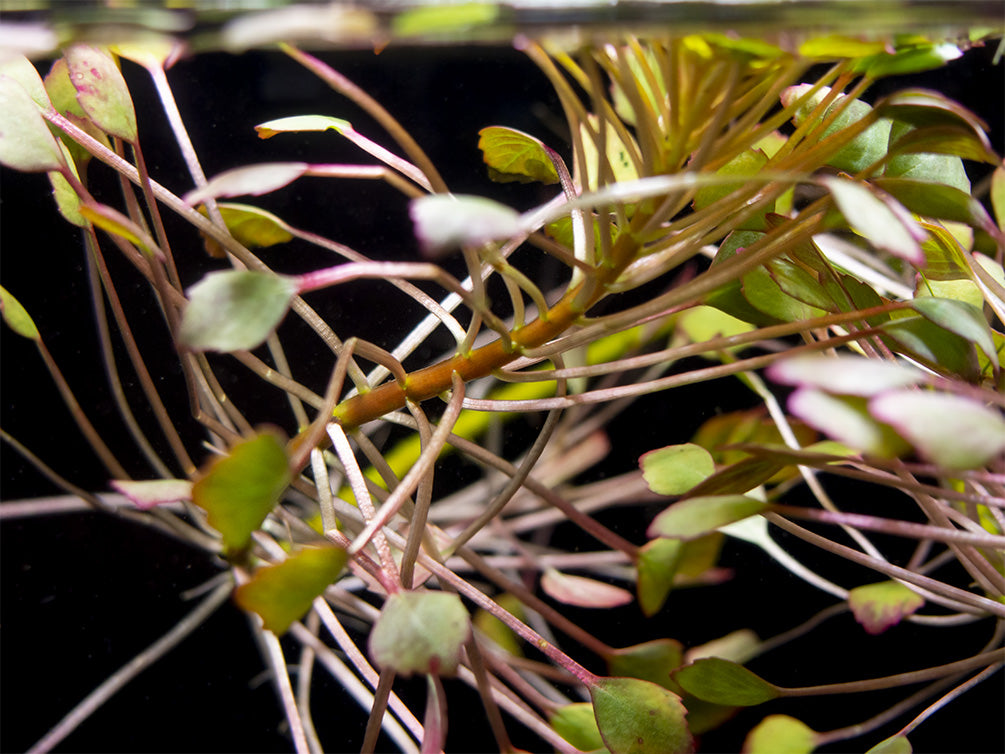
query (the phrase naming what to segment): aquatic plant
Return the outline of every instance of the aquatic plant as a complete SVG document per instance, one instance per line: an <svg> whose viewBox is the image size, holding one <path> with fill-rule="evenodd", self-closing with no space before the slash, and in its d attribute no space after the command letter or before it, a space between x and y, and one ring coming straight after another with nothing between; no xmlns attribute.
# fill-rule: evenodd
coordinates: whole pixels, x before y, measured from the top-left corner
<svg viewBox="0 0 1005 754"><path fill-rule="evenodd" d="M1 290L5 323L35 347L113 491L83 489L60 471L61 459L3 432L3 440L69 497L4 502L4 519L92 507L180 539L218 570L189 614L64 716L32 749L51 750L93 711L232 600L247 614L298 752L346 747L318 736L311 675L329 673L369 715L360 749L441 750L447 745L448 712L464 701L455 679L474 690L484 707L486 746L512 752L526 738L558 751L689 752L720 726L742 725L746 751L808 751L862 737L870 751L906 751L929 716L1002 668L1005 607L1002 352L1005 173L979 116L935 91L911 88L869 99L876 79L938 67L968 47L911 35L871 40L829 35L784 44L712 33L637 37L619 33L601 43L519 38L516 44L554 88L565 131L537 137L502 124L481 129L477 143L492 181L526 184L526 212L484 196L454 193L419 144L386 108L319 56L284 42L279 50L379 124L384 137L321 110L252 124L261 139L292 140L327 131L367 154L360 162L255 161L206 178L167 81L177 48L171 40L68 45L48 70L14 57L0 68L0 161L9 169L48 174L58 212L83 235L108 392L137 456L126 458L77 397L45 343L63 315L25 311L13 290ZM832 597L830 605L767 639L755 613L739 629L682 642L659 632L624 646L602 617L627 604L636 617L665 615L687 586L712 603L731 575L720 560L737 539ZM414 226L414 254L385 260L306 229L239 197L321 190L352 206L355 182L386 182ZM918 625L937 633L976 623L984 633L975 643L949 642L946 660L906 653L895 662L865 662L830 682L806 683L771 659L787 643L812 640L822 622L848 611L870 636ZM658 443L606 480L589 474L619 440L610 426L642 397L713 380L736 381L757 407L722 412L683 432L688 442ZM137 66L148 73L189 172L187 185L153 174L135 109ZM854 693L841 726L817 732L783 700ZM337 327L321 312L362 286L380 295ZM414 324L403 334L359 335L388 308ZM994 217L971 186L963 161L994 167L987 181ZM307 270L272 249L284 244L317 252ZM169 396L176 381L189 405L181 412ZM898 690L872 707L867 691ZM832 572L826 557L862 567ZM121 295L138 278L143 298ZM686 612L673 623L688 634Z"/></svg>

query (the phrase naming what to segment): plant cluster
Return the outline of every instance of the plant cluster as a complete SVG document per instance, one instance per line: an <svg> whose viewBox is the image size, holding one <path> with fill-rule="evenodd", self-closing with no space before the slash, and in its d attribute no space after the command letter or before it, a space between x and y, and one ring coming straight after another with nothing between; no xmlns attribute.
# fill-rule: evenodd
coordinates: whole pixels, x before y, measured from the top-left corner
<svg viewBox="0 0 1005 754"><path fill-rule="evenodd" d="M71 414L106 472L114 495L78 487L5 431L1 437L71 497L180 537L220 565L220 574L187 617L74 708L33 750L50 750L103 702L232 599L251 616L297 751L321 751L310 704L311 672L331 673L370 715L363 750L439 751L445 746L449 701L442 678L458 678L478 693L497 750L512 752L511 729L522 725L555 751L688 752L742 708L765 704L766 714L746 735L746 752L803 751L862 737L870 752L905 752L923 720L1005 665L1005 429L1001 358L1005 342L1005 172L978 116L934 91L910 88L866 103L865 93L878 78L939 67L962 49L913 35L877 41L821 36L789 49L759 40L705 34L659 38L624 37L573 48L545 40L518 43L558 93L569 142L557 145L502 125L482 129L478 143L492 180L551 186L555 198L522 214L487 197L453 194L415 139L383 106L320 58L286 43L280 50L382 125L384 145L326 113L294 115L254 126L263 140L329 130L369 155L358 164L275 162L244 165L207 179L173 99L166 72L177 50L167 39L106 47L73 43L44 75L24 57L0 67L0 163L17 170L48 173L59 211L84 237L110 394L149 471L138 478L100 436L45 346L46 327L1 288L3 319L14 332L34 342ZM569 615L635 603L643 616L657 616L683 585L714 593L724 577L719 554L730 539L742 540L833 597L833 606L774 639L742 630L690 647L663 635L633 646L610 646ZM934 629L980 622L986 639L935 666L919 657L895 675L792 688L762 677L745 666L846 610L872 635L907 621ZM406 201L418 244L413 261L378 260L237 198L285 190L305 177L386 182ZM639 396L717 379L737 380L761 408L718 415L697 428L690 442L652 449L618 477L597 481L581 475L609 451L605 427ZM192 419L167 411L154 364L120 295L109 256L119 255L142 280L176 351ZM119 66L147 70L190 172L192 190L179 195L157 182L146 165L132 99ZM376 281L416 322L393 348L334 329L316 304L357 281ZM770 713L772 700L904 688L900 697L836 730L818 731L792 716ZM861 568L854 582L839 583L778 543L778 531ZM294 242L336 255L338 264L286 273L267 249ZM663 508L636 542L611 528L609 518L655 502ZM320 388L286 352L306 340L328 361ZM972 188L963 161L995 167L988 184L996 221ZM834 495L831 481L845 477L871 491L867 513ZM528 415L540 417L525 448L504 450L499 435ZM396 690L396 679L415 675L426 681L425 709L417 713ZM118 204L91 195L90 178L109 170L122 187ZM66 501L5 502L5 517L45 514ZM260 381L269 405L242 405L228 385ZM562 523L582 532L576 546L534 535ZM447 336L452 344L443 357L419 363L423 344ZM538 274L545 257L564 271L557 286ZM155 417L149 426L133 417L138 401ZM173 236L165 212L190 227ZM463 485L442 479L462 467Z"/></svg>

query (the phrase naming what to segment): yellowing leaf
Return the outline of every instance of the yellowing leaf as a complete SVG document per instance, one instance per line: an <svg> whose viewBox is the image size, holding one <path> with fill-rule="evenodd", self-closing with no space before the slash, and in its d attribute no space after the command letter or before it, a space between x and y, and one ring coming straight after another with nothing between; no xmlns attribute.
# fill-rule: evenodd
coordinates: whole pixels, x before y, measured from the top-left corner
<svg viewBox="0 0 1005 754"><path fill-rule="evenodd" d="M558 173L542 142L538 139L515 129L496 126L480 129L478 147L482 152L484 162L488 165L490 178L498 182L506 182L517 181L521 182L536 181L547 185L560 182Z"/></svg>
<svg viewBox="0 0 1005 754"><path fill-rule="evenodd" d="M307 132L311 131L318 132L332 129L340 132L353 128L349 122L339 118L321 115L302 115L276 119L254 126L259 138L267 139L281 133L296 132Z"/></svg>
<svg viewBox="0 0 1005 754"><path fill-rule="evenodd" d="M900 622L903 618L916 612L925 603L923 598L899 582L887 581L856 587L849 592L848 603L856 619L869 634L878 635Z"/></svg>
<svg viewBox="0 0 1005 754"><path fill-rule="evenodd" d="M742 750L743 754L810 754L816 747L818 734L801 721L786 715L772 715L763 719L746 737Z"/></svg>
<svg viewBox="0 0 1005 754"><path fill-rule="evenodd" d="M268 211L249 205L233 203L218 203L217 206L228 230L237 241L248 248L267 247L290 241L293 237L284 221ZM212 243L217 249L216 242L206 237L204 242L208 246ZM201 213L205 214L205 210L200 208Z"/></svg>
<svg viewBox="0 0 1005 754"><path fill-rule="evenodd" d="M0 314L7 325L16 333L31 340L40 341L39 331L28 313L17 299L0 285Z"/></svg>
<svg viewBox="0 0 1005 754"><path fill-rule="evenodd" d="M207 512L209 525L221 533L226 552L242 551L249 544L252 532L258 529L276 505L290 481L287 455L282 441L272 432L264 432L237 443L226 456L214 458L192 488L192 501Z"/></svg>
<svg viewBox="0 0 1005 754"><path fill-rule="evenodd" d="M279 564L258 568L250 580L235 590L234 599L242 609L258 614L263 620L264 628L276 634L283 634L295 620L299 620L310 608L311 604L337 577L347 562L346 550L332 546L319 547L307 547L291 555Z"/></svg>

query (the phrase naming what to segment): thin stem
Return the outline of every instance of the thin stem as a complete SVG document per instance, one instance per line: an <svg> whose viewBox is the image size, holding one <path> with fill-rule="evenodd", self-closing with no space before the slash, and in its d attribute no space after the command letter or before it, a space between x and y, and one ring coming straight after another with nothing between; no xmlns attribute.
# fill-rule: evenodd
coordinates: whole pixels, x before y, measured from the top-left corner
<svg viewBox="0 0 1005 754"><path fill-rule="evenodd" d="M297 754L310 754L310 750L300 716L298 706L293 691L285 658L282 647L277 636L272 631L262 631L262 639L264 643L268 662L272 669L272 676L284 710Z"/></svg>
<svg viewBox="0 0 1005 754"><path fill-rule="evenodd" d="M378 684L375 689L373 702L365 731L364 739L361 749L361 754L372 754L375 750L379 733L382 727L389 697L395 676L395 671L391 669L383 669L380 673Z"/></svg>

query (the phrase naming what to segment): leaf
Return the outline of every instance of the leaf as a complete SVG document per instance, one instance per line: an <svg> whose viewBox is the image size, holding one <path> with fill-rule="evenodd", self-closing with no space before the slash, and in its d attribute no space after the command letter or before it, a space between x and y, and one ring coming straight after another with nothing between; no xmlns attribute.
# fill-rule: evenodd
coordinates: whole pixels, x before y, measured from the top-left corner
<svg viewBox="0 0 1005 754"><path fill-rule="evenodd" d="M810 388L800 388L789 397L788 406L790 412L807 423L847 446L861 452L884 458L897 457L907 450L907 445L893 429L876 421L868 412L865 398L853 396L835 396Z"/></svg>
<svg viewBox="0 0 1005 754"><path fill-rule="evenodd" d="M254 206L234 203L218 203L217 205L228 231L239 243L248 248L267 247L290 241L294 236L290 233L288 225L274 214ZM215 249L219 248L215 241L208 236L204 236L204 243L209 251L210 244ZM223 256L222 253L214 256ZM199 209L205 214L205 210Z"/></svg>
<svg viewBox="0 0 1005 754"><path fill-rule="evenodd" d="M667 537L677 539L693 539L728 524L760 513L770 507L768 503L743 495L732 494L695 497L680 501L671 506L658 515L647 529L647 537Z"/></svg>
<svg viewBox="0 0 1005 754"><path fill-rule="evenodd" d="M0 314L7 325L16 333L26 338L37 341L41 340L39 332L32 318L18 300L4 288L0 285Z"/></svg>
<svg viewBox="0 0 1005 754"><path fill-rule="evenodd" d="M567 741L579 750L585 752L594 752L607 751L600 733L591 703L575 703L558 707L549 714L549 722L553 729Z"/></svg>
<svg viewBox="0 0 1005 754"><path fill-rule="evenodd" d="M684 659L685 663L692 663L700 659L710 657L716 657L741 664L745 663L757 654L761 646L761 641L755 633L748 629L739 629L719 638L690 649L685 653Z"/></svg>
<svg viewBox="0 0 1005 754"><path fill-rule="evenodd" d="M415 233L425 253L434 255L453 250L467 244L479 245L490 241L508 238L522 233L521 219L518 213L505 205L483 197L436 194L413 200L410 206L410 214L415 227Z"/></svg>
<svg viewBox="0 0 1005 754"><path fill-rule="evenodd" d="M942 328L972 342L984 352L993 363L997 360L996 350L990 327L981 310L971 304L951 299L922 296L914 299L911 303L911 307L927 319Z"/></svg>
<svg viewBox="0 0 1005 754"><path fill-rule="evenodd" d="M0 74L0 163L14 169L26 172L40 172L58 170L63 166L62 154L55 138L50 131L37 106L23 86L12 78Z"/></svg>
<svg viewBox="0 0 1005 754"><path fill-rule="evenodd" d="M209 525L222 534L225 551L232 552L243 550L250 542L252 532L258 529L276 505L290 482L290 474L284 443L273 432L262 432L249 439L241 441L232 447L227 455L213 459L192 488L192 501L207 512Z"/></svg>
<svg viewBox="0 0 1005 754"><path fill-rule="evenodd" d="M321 132L331 129L341 133L352 128L351 124L346 120L329 116L319 115L302 115L276 119L254 126L255 130L261 139L268 139L280 133L299 132Z"/></svg>
<svg viewBox="0 0 1005 754"><path fill-rule="evenodd" d="M400 675L409 676L414 673L445 675L454 675L457 670L463 645L470 635L470 625L466 609L457 595L440 592L418 590L393 594L387 600L369 638L370 654L379 668L393 670Z"/></svg>
<svg viewBox="0 0 1005 754"><path fill-rule="evenodd" d="M107 233L124 239L135 246L146 255L163 258L163 254L151 236L142 228L127 216L110 206L93 202L80 205L79 210L81 217L100 228Z"/></svg>
<svg viewBox="0 0 1005 754"><path fill-rule="evenodd" d="M823 177L820 182L830 190L838 208L844 216L850 227L863 236L875 247L919 266L924 265L925 259L919 243L927 236L924 232L903 208L893 200L875 193L865 184L841 178Z"/></svg>
<svg viewBox="0 0 1005 754"><path fill-rule="evenodd" d="M992 175L990 195L992 205L999 229L1005 231L1005 167L1000 166L995 169Z"/></svg>
<svg viewBox="0 0 1005 754"><path fill-rule="evenodd" d="M886 581L853 588L848 595L849 606L857 622L863 626L868 634L877 635L900 622L903 618L916 612L924 603L924 598L899 582Z"/></svg>
<svg viewBox="0 0 1005 754"><path fill-rule="evenodd" d="M958 46L948 43L932 43L927 42L897 50L892 53L887 52L864 58L856 63L855 70L873 78L922 72L942 67L945 63L957 59L962 53Z"/></svg>
<svg viewBox="0 0 1005 754"><path fill-rule="evenodd" d="M35 104L44 109L48 108L51 104L42 79L34 65L23 55L8 57L0 62L0 76L8 77L18 82L28 94Z"/></svg>
<svg viewBox="0 0 1005 754"><path fill-rule="evenodd" d="M886 173L892 175L909 174L917 170L909 160L902 163L906 168L896 164L904 157L917 154L934 155L944 155L991 164L1000 164L1000 159L991 149L986 139L978 138L970 128L959 125L930 126L922 128L908 128L908 124L895 124L896 132L891 129L889 154L894 157L887 167ZM922 167L926 172L930 170L933 163L927 160ZM894 170L890 170L890 164L895 164Z"/></svg>
<svg viewBox="0 0 1005 754"><path fill-rule="evenodd" d="M587 608L605 608L614 607L630 603L634 598L632 594L626 590L594 579L579 576L564 574L553 568L545 568L541 578L541 587L544 592L554 599L565 604Z"/></svg>
<svg viewBox="0 0 1005 754"><path fill-rule="evenodd" d="M636 571L637 575L636 592L640 608L646 617L651 617L661 610L673 586L682 553L683 543L678 540L657 538L638 549L636 556Z"/></svg>
<svg viewBox="0 0 1005 754"><path fill-rule="evenodd" d="M55 171L49 171L47 176L53 189L53 196L59 212L68 222L79 227L90 227L90 222L82 215L80 197L61 172ZM72 153L61 139L57 142L62 152L67 165L74 175L80 178Z"/></svg>
<svg viewBox="0 0 1005 754"><path fill-rule="evenodd" d="M434 4L407 9L393 17L391 24L393 33L404 37L413 36L435 35L460 32L490 25L496 20L501 8L493 3L479 2L460 2L441 5Z"/></svg>
<svg viewBox="0 0 1005 754"><path fill-rule="evenodd" d="M772 365L765 371L770 379L783 384L817 388L832 393L863 396L871 396L887 390L913 385L925 380L922 371L902 363L878 360L852 355L845 355L834 357L815 354L809 354L786 359Z"/></svg>
<svg viewBox="0 0 1005 754"><path fill-rule="evenodd" d="M77 92L77 100L90 119L105 132L134 144L138 137L135 113L128 88L115 61L107 51L90 45L74 44L65 51L65 57L71 82Z"/></svg>
<svg viewBox="0 0 1005 754"><path fill-rule="evenodd" d="M886 336L883 341L896 351L903 353L937 371L954 375L969 381L980 380L981 374L976 349L972 342L923 317L913 316L892 320L880 327Z"/></svg>
<svg viewBox="0 0 1005 754"><path fill-rule="evenodd" d="M677 693L681 690L671 679L671 672L682 666L683 648L679 641L671 639L660 639L618 649L604 656L610 676L635 678L651 682Z"/></svg>
<svg viewBox="0 0 1005 754"><path fill-rule="evenodd" d="M480 129L478 147L482 152L484 162L488 165L490 178L497 182L523 182L536 181L548 185L558 183L559 177L557 171L542 142L538 139L518 130L499 126L492 126Z"/></svg>
<svg viewBox="0 0 1005 754"><path fill-rule="evenodd" d="M729 337L753 331L754 327L749 323L711 306L698 305L690 307L678 315L676 322L678 328L691 342L698 343L721 337Z"/></svg>
<svg viewBox="0 0 1005 754"><path fill-rule="evenodd" d="M691 694L706 701L733 706L754 706L782 696L780 689L761 678L741 665L724 659L712 657L701 659L674 672L673 678L681 687Z"/></svg>
<svg viewBox="0 0 1005 754"><path fill-rule="evenodd" d="M824 309L811 306L783 291L766 267L762 266L752 270L742 276L742 295L753 307L777 321L794 322L821 316L826 313Z"/></svg>
<svg viewBox="0 0 1005 754"><path fill-rule="evenodd" d="M993 228L994 224L979 201L973 198L970 194L951 186L903 177L874 179L874 184L891 195L910 211L923 216L967 224L975 228L986 229Z"/></svg>
<svg viewBox="0 0 1005 754"><path fill-rule="evenodd" d="M758 175L767 163L767 156L759 150L749 149L736 155L725 165L717 170L715 174L724 177L742 177ZM742 184L735 185L706 186L697 190L693 202L694 210L700 210L711 205L735 192L738 188L742 188ZM744 222L738 229L745 230L765 230L765 213L774 211L774 204L769 204L755 215Z"/></svg>
<svg viewBox="0 0 1005 754"><path fill-rule="evenodd" d="M248 195L262 195L284 187L303 175L310 169L310 165L302 162L283 162L281 163L265 163L240 167L223 172L212 178L205 186L195 189L184 196L183 200L191 206L204 203L207 199Z"/></svg>
<svg viewBox="0 0 1005 754"><path fill-rule="evenodd" d="M957 189L968 195L971 191L971 185L960 156L952 154L926 153L916 149L909 153L900 153L891 151L889 160L884 170L884 176L891 178L902 178L943 185ZM896 144L904 134L917 130L909 124L895 121L890 134L890 145ZM952 141L959 144L966 137L959 136ZM973 144L964 143L969 151L975 148ZM964 132L972 139L972 134ZM939 127L934 127L937 132Z"/></svg>
<svg viewBox="0 0 1005 754"><path fill-rule="evenodd" d="M522 656L521 644L522 640L512 628L487 610L479 608L475 613L472 623L475 629L508 653L515 656ZM516 597L506 592L496 596L495 600L499 606L519 619L524 620L523 606Z"/></svg>
<svg viewBox="0 0 1005 754"><path fill-rule="evenodd" d="M600 678L590 689L597 724L604 742L612 754L687 754L694 750L694 743L685 721L686 711L679 697L661 686L641 680L629 678Z"/></svg>
<svg viewBox="0 0 1005 754"><path fill-rule="evenodd" d="M160 479L144 481L122 480L114 480L110 481L110 486L125 496L138 508L142 510L148 510L159 505L175 502L192 500L192 490L193 484L190 480L176 479Z"/></svg>
<svg viewBox="0 0 1005 754"><path fill-rule="evenodd" d="M1005 450L1005 421L998 411L969 398L957 395L915 390L887 392L874 398L869 402L869 410L876 418L890 424L926 458L933 463L952 469L968 469L982 467Z"/></svg>
<svg viewBox="0 0 1005 754"><path fill-rule="evenodd" d="M816 747L818 740L818 734L803 722L790 716L777 714L765 718L751 730L744 742L742 750L743 754L810 754Z"/></svg>
<svg viewBox="0 0 1005 754"><path fill-rule="evenodd" d="M294 553L278 564L258 568L249 580L235 589L235 600L242 609L255 613L262 618L265 629L279 635L285 633L293 622L299 620L309 610L314 599L322 594L336 579L347 563L348 556L345 550L334 546L306 547Z"/></svg>
<svg viewBox="0 0 1005 754"><path fill-rule="evenodd" d="M961 126L967 129L991 151L986 133L988 125L966 108L938 92L922 89L904 89L876 102L876 111L884 116L918 127L931 126Z"/></svg>
<svg viewBox="0 0 1005 754"><path fill-rule="evenodd" d="M739 494L746 492L772 480L785 469L785 464L769 459L745 457L722 468L710 477L690 490L687 495L690 498L706 496Z"/></svg>
<svg viewBox="0 0 1005 754"><path fill-rule="evenodd" d="M913 749L908 739L904 736L897 735L886 739L868 750L865 754L912 754Z"/></svg>
<svg viewBox="0 0 1005 754"><path fill-rule="evenodd" d="M679 495L686 492L715 472L715 465L710 453L696 444L688 443L679 445L674 445L647 452L639 460L644 479L651 490L662 495Z"/></svg>
<svg viewBox="0 0 1005 754"><path fill-rule="evenodd" d="M188 289L189 302L183 314L179 337L183 344L195 350L231 351L252 349L261 344L278 325L285 315L298 287L294 278L244 269L208 273L201 281Z"/></svg>
<svg viewBox="0 0 1005 754"><path fill-rule="evenodd" d="M882 54L887 50L887 43L882 40L865 40L853 37L837 35L827 35L823 36L816 36L800 44L798 51L801 56L828 59L857 58Z"/></svg>

